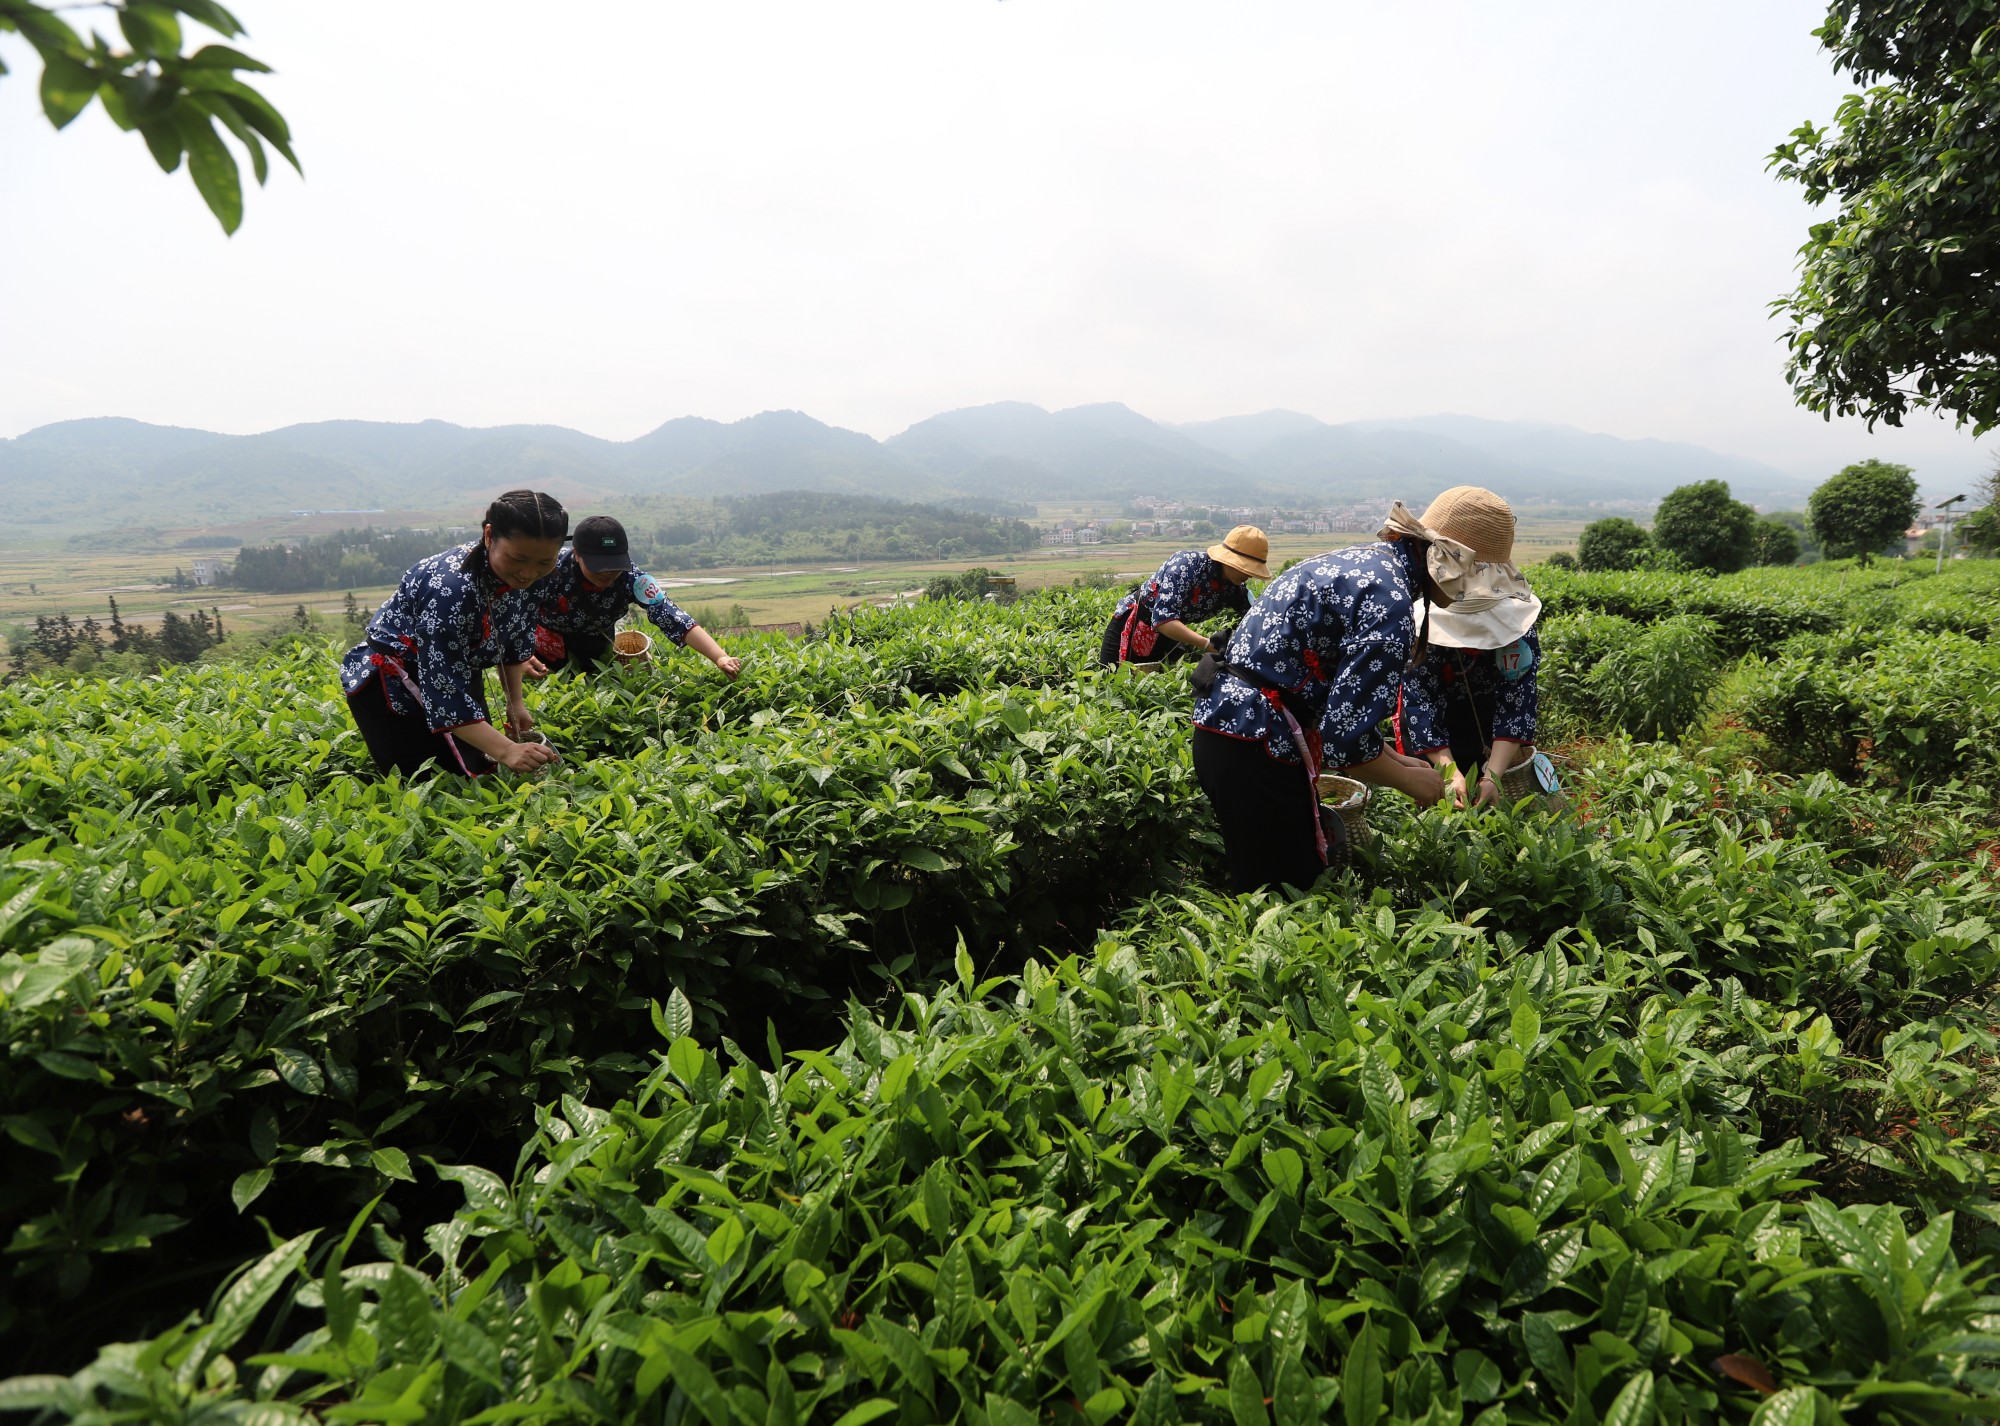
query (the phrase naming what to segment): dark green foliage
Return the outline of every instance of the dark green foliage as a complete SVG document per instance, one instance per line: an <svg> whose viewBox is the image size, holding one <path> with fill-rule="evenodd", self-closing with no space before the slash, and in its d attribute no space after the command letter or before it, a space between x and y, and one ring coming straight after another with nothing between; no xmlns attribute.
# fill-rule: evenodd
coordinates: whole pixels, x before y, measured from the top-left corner
<svg viewBox="0 0 2000 1426"><path fill-rule="evenodd" d="M1577 556L1568 550L1560 550L1550 555L1546 561L1547 565L1553 568L1568 570L1576 569L1580 567Z"/></svg>
<svg viewBox="0 0 2000 1426"><path fill-rule="evenodd" d="M1872 555L1900 545L1904 531L1920 512L1917 488L1909 467L1872 459L1849 465L1814 490L1807 507L1813 532L1830 557L1856 556L1864 566Z"/></svg>
<svg viewBox="0 0 2000 1426"><path fill-rule="evenodd" d="M450 540L436 532L401 529L377 532L372 529L345 530L288 544L242 547L236 554L229 581L237 588L262 592L298 593L337 588L350 589L395 581L414 563L449 546Z"/></svg>
<svg viewBox="0 0 2000 1426"><path fill-rule="evenodd" d="M1913 1421L1951 1421L1994 1400L1981 1337L1986 1276L1954 1250L1952 1216L1828 1200L1809 1191L1821 1159L1795 1142L1766 1143L1762 1117L1787 1094L1822 1092L1856 1065L1824 1016L1801 1019L1698 954L1567 936L1527 950L1432 912L1191 899L1155 905L1083 957L984 983L967 956L946 989L905 996L893 1022L855 1007L843 1042L767 1064L690 1039L685 1006L664 1009L650 1075L616 1103L567 1099L545 1111L516 1171L442 1166L466 1206L433 1228L278 1242L216 1311L158 1339L148 1362L10 1384L19 1405L173 1411L265 1398L279 1411L337 1399L378 1420L396 1404L451 1421L508 1408L593 1422L645 1419L1031 1422L1068 1408L1090 1418L1222 1422L1324 1419L1414 1421L1496 1409L1525 1422L1651 1419L1663 1399L1688 1423L1746 1421L1756 1401L1712 1365L1725 1350L1763 1362L1804 1411L1840 1412L1892 1397ZM281 1326L257 1327L267 1299L293 1303Z"/></svg>
<svg viewBox="0 0 2000 1426"><path fill-rule="evenodd" d="M1635 568L1641 556L1652 548L1652 537L1639 525L1626 517L1608 517L1588 524L1579 535L1576 562L1585 571L1621 571Z"/></svg>
<svg viewBox="0 0 2000 1426"><path fill-rule="evenodd" d="M1651 531L1655 547L1677 557L1688 569L1721 574L1733 573L1753 563L1757 546L1754 509L1732 497L1727 482L1709 479L1677 488L1661 499Z"/></svg>
<svg viewBox="0 0 2000 1426"><path fill-rule="evenodd" d="M1936 408L1985 431L2000 421L2000 316L1991 300L1991 273L2000 257L2000 146L1989 117L2000 104L2000 50L1992 43L2000 7L1994 0L1963 0L1943 5L1910 0L1861 5L1836 0L1816 35L1860 90L1841 102L1832 128L1805 123L1773 155L1772 164L1812 205L1833 204L1832 215L1810 226L1798 288L1774 307L1789 322L1789 378L1800 403L1813 410L1899 425L1909 411Z"/></svg>
<svg viewBox="0 0 2000 1426"><path fill-rule="evenodd" d="M637 560L655 569L672 570L759 563L961 559L1018 553L1038 546L1039 532L1023 520L958 505L925 504L847 494L788 491L712 501L643 502L623 515Z"/></svg>
<svg viewBox="0 0 2000 1426"><path fill-rule="evenodd" d="M1797 563L1801 553L1801 543L1798 531L1788 522L1769 516L1758 519L1753 529L1754 549L1752 563L1762 566L1789 566Z"/></svg>

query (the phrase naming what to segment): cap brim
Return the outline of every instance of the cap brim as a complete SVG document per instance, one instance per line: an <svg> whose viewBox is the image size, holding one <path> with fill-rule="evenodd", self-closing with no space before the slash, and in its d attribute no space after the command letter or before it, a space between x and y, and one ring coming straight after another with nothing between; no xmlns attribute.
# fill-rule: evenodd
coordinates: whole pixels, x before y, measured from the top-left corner
<svg viewBox="0 0 2000 1426"><path fill-rule="evenodd" d="M1447 647L1487 651L1502 648L1516 641L1532 629L1542 609L1540 598L1531 592L1526 599L1505 599L1489 608L1472 613L1460 612L1418 600L1415 613L1418 628L1424 628L1427 609L1430 643Z"/></svg>
<svg viewBox="0 0 2000 1426"><path fill-rule="evenodd" d="M575 556L579 563L592 574L628 572L636 568L628 552L620 555L608 555L601 552L588 554L578 551Z"/></svg>
<svg viewBox="0 0 2000 1426"><path fill-rule="evenodd" d="M1224 544L1209 547L1207 554L1217 562L1228 566L1255 578L1266 579L1271 578L1268 566L1265 562L1251 560L1229 549Z"/></svg>

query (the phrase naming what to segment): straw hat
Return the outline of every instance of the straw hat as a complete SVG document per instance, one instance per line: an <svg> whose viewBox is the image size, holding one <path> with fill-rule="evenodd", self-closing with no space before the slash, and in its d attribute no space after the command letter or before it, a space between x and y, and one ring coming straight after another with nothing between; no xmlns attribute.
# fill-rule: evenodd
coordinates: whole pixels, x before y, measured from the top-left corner
<svg viewBox="0 0 2000 1426"><path fill-rule="evenodd" d="M1241 525L1232 529L1221 543L1210 546L1207 551L1210 558L1255 578L1267 579L1271 576L1268 566L1269 542L1263 530L1249 525Z"/></svg>
<svg viewBox="0 0 2000 1426"><path fill-rule="evenodd" d="M1421 517L1422 524L1471 548L1479 563L1511 564L1516 524L1515 516L1507 502L1491 491L1476 486L1457 486L1445 490L1434 499Z"/></svg>
<svg viewBox="0 0 2000 1426"><path fill-rule="evenodd" d="M1492 491L1473 486L1457 486L1440 493L1421 517L1423 525L1470 548L1478 564L1502 566L1514 578L1495 582L1518 587L1519 594L1471 595L1454 600L1449 608L1418 602L1414 613L1419 626L1428 628L1431 641L1445 647L1492 651L1512 644L1533 628L1543 604L1521 578L1512 561L1516 519L1508 503Z"/></svg>

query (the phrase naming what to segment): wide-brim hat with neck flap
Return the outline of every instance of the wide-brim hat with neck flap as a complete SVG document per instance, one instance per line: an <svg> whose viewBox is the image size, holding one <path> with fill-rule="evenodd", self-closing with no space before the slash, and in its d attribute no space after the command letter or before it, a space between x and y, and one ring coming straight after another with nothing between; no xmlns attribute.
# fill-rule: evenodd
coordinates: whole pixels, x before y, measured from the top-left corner
<svg viewBox="0 0 2000 1426"><path fill-rule="evenodd" d="M1448 608L1420 601L1415 612L1420 626L1428 629L1430 641L1443 646L1482 650L1500 649L1516 641L1531 629L1541 613L1541 601L1528 586L1512 559L1517 520L1508 502L1490 490L1474 486L1455 486L1439 494L1420 517L1423 525L1469 548L1478 565L1511 577L1480 581L1514 592L1460 597Z"/></svg>
<svg viewBox="0 0 2000 1426"><path fill-rule="evenodd" d="M1268 563L1269 543L1265 533L1255 526L1241 525L1232 529L1223 541L1208 548L1207 553L1210 558L1252 577L1263 579L1271 578Z"/></svg>

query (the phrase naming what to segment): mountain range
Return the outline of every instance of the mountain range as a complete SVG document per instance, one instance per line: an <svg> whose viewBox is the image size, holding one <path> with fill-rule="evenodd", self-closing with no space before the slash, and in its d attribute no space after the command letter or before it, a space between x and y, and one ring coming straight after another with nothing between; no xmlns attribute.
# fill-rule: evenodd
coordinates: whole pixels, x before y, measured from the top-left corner
<svg viewBox="0 0 2000 1426"><path fill-rule="evenodd" d="M1694 479L1724 478L1741 498L1798 498L1798 482L1775 468L1688 444L1618 438L1555 425L1450 416L1330 424L1282 409L1178 426L1154 421L1116 402L1051 411L1027 403L1003 402L934 415L883 441L790 411L769 411L731 423L683 416L631 441L614 442L555 425L467 428L434 419L409 425L337 419L239 437L110 417L65 421L0 442L0 492L20 533L146 526L180 528L270 517L298 509L471 510L494 491L526 484L576 502L647 496L748 494L787 489L853 492L915 500L973 496L1026 500L1118 500L1141 494L1218 503L1334 504L1399 496L1415 504L1453 483L1485 484L1521 504L1642 504Z"/></svg>

